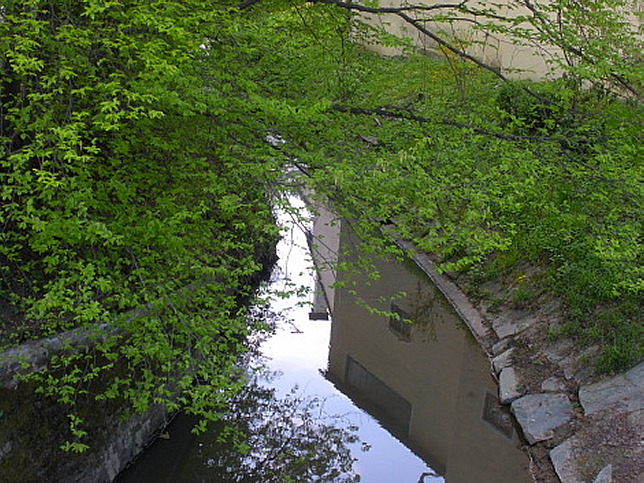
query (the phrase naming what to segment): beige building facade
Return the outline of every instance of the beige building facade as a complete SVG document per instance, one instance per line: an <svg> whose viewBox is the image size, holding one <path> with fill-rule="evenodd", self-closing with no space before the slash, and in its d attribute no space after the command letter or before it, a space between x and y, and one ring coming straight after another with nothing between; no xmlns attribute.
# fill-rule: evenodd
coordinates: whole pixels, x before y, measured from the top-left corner
<svg viewBox="0 0 644 483"><path fill-rule="evenodd" d="M557 61L564 61L564 56L560 49L537 42L537 36L524 38L519 41L506 34L480 28L480 24L491 21L482 17L463 14L451 9L440 9L427 14L420 12L405 12L424 28L442 38L452 45L511 78L524 78L536 80L552 76L556 77L561 72L556 66ZM383 28L387 32L410 40L413 45L432 55L455 56L434 40L397 15L393 14L374 15L368 14L361 14L368 24ZM466 6L479 9L494 5L495 15L506 18L514 18L532 15L522 0L505 0L502 7L500 2L463 2ZM634 28L641 31L644 0L633 0L628 11L621 12ZM397 7L419 4L428 6L445 5L457 5L461 2L434 0L425 0L406 2L402 0L382 0L379 7ZM373 49L385 55L398 55L402 51L398 48L370 45ZM529 30L535 28L525 22L518 27ZM556 30L557 16L552 12L551 19ZM442 15L444 19L437 21L432 19Z"/></svg>

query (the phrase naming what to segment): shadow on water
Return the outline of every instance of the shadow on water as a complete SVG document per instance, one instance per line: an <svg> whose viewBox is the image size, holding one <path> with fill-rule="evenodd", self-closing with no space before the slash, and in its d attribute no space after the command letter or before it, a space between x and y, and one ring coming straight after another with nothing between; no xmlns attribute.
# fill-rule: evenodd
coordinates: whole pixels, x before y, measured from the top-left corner
<svg viewBox="0 0 644 483"><path fill-rule="evenodd" d="M201 436L189 433L195 421L181 415L169 429L170 439L157 441L118 481L122 483L171 482L308 482L425 483L446 481L450 483L528 483L527 458L518 448L519 440L508 411L498 403L496 385L489 372L489 361L450 305L414 265L397 262L375 261L380 277L376 282L365 275L356 275L351 290L336 284L335 261L354 263L356 239L330 213L320 210L310 227L309 239L317 240L312 251L319 270L314 278L305 233L292 229L279 248L280 261L270 285L275 293L287 286L314 286L314 307L301 306L301 296L272 300L267 321L277 329L260 347L261 357L248 360L249 384L230 403L230 413Z"/></svg>

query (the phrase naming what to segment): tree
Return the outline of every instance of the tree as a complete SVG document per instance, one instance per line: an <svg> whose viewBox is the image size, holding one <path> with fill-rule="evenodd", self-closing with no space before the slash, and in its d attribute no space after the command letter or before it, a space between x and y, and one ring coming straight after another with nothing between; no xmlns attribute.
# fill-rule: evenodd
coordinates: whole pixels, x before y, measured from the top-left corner
<svg viewBox="0 0 644 483"><path fill-rule="evenodd" d="M228 49L241 36L226 10L202 1L168 2L38 1L4 1L0 20L1 122L0 132L1 222L2 298L16 307L14 316L3 325L23 320L18 328L3 334L3 345L66 331L85 331L96 343L90 352L70 347L53 358L47 370L29 375L41 381L43 390L71 407L79 397L122 398L139 411L161 402L171 410L183 407L212 420L240 382L234 362L248 328L238 302L249 295L252 278L270 259L276 232L266 187L275 176L275 162L265 156L269 148L261 142L263 125L246 114L254 109L248 95L254 88L252 77L237 80L226 61L252 55L250 46L231 54ZM84 449L82 425L75 418L73 449Z"/></svg>
<svg viewBox="0 0 644 483"><path fill-rule="evenodd" d="M641 42L633 24L625 21L625 3L511 2L522 9L503 13L501 5L443 4L408 4L393 7L322 0L316 2L355 12L396 15L433 40L449 62L436 62L418 57L383 60L355 51L347 57L342 89L329 96L330 111L307 124L308 130L295 130L286 122L279 129L290 142L289 154L317 191L354 222L368 250L376 252L383 248L379 225L394 222L399 233L435 257L443 269L458 274L468 272L476 283L515 270L519 262L538 266L539 279L528 289L523 285L516 299L533 299L545 289L562 296L570 322L565 330L585 341L597 341L605 348L598 365L606 370L620 369L641 360L643 349L639 298L642 290L641 247L641 153ZM462 20L461 13L485 34L504 34L519 43L534 42L549 53L549 62L557 78L540 82L516 81L468 52L466 39L446 35L439 27ZM368 27L354 27L355 36Z"/></svg>
<svg viewBox="0 0 644 483"><path fill-rule="evenodd" d="M543 56L553 75L567 75L579 82L587 82L596 87L608 88L620 93L639 97L642 82L641 55L641 39L638 32L637 3L627 0L604 0L583 3L566 0L547 1L511 0L501 3L490 2L418 3L382 7L375 3L362 4L335 0L314 0L314 3L332 4L357 12L382 16L396 16L411 28L432 41L441 49L490 71L507 81L503 66L487 64L478 54L477 46L488 46L493 39L526 47Z"/></svg>
<svg viewBox="0 0 644 483"><path fill-rule="evenodd" d="M281 171L285 163L297 165L320 195L333 199L343 213L361 218L355 225L373 252L387 244L375 230L384 222L395 221L401 234L441 260L445 269L480 270L492 256L502 268L522 257L548 268L548 276L565 292L572 311L613 348L611 368L642 356L632 309L641 290L641 216L639 102L633 95L642 80L636 40L614 10L623 4L605 1L581 5L563 0L544 5L520 1L531 13L500 16L495 6L450 5L382 7L333 1L215 3L204 1L5 0L0 15L0 221L1 299L16 309L4 323L3 345L63 331L82 331L95 340L94 351L65 350L44 370L32 374L47 392L71 407L79 396L126 400L137 411L159 402L172 410L183 408L208 420L217 419L230 396L244 383L234 363L249 329L239 306L277 234L270 209L282 190ZM568 76L545 84L498 83L500 73L426 25L426 18L448 24L460 14L473 18L476 28L526 41L537 31L539 43L562 49L556 66ZM365 52L357 41L372 30L358 23L352 12L394 13L464 61L445 63L421 56L385 60ZM598 305L620 301L631 307L609 324L585 318ZM72 449L84 449L82 422L72 418ZM288 142L275 147L264 141L268 133L279 134ZM630 91L631 101L615 99Z"/></svg>

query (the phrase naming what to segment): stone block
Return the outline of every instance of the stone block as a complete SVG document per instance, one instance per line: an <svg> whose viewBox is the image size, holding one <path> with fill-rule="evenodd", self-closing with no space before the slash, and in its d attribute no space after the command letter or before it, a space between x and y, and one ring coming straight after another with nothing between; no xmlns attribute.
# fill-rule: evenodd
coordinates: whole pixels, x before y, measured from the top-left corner
<svg viewBox="0 0 644 483"><path fill-rule="evenodd" d="M502 404L508 404L521 396L520 385L515 369L507 366L506 368L502 369L499 378L499 398Z"/></svg>
<svg viewBox="0 0 644 483"><path fill-rule="evenodd" d="M565 382L558 378L553 376L544 381L541 385L541 390L545 392L561 392L565 390Z"/></svg>
<svg viewBox="0 0 644 483"><path fill-rule="evenodd" d="M630 412L641 411L644 407L644 361L637 366L622 375L615 376L596 383L581 387L579 391L579 396L580 402L586 414L592 414L602 410L611 410L617 408Z"/></svg>
<svg viewBox="0 0 644 483"><path fill-rule="evenodd" d="M612 481L612 466L613 465L609 464L600 471L600 472L593 481L593 483L611 483Z"/></svg>
<svg viewBox="0 0 644 483"><path fill-rule="evenodd" d="M509 349L497 356L492 360L492 363L495 373L498 374L505 368L510 366L512 361L513 349Z"/></svg>
<svg viewBox="0 0 644 483"><path fill-rule="evenodd" d="M555 469L555 471L561 482L566 483L585 483L580 476L575 462L574 447L571 440L568 439L550 451L549 455Z"/></svg>
<svg viewBox="0 0 644 483"><path fill-rule="evenodd" d="M567 397L563 394L540 393L542 394L533 394L522 397L512 402L511 410L517 420L523 431L524 435L530 444L549 439L553 436L553 431L570 420L573 413L571 404Z"/></svg>

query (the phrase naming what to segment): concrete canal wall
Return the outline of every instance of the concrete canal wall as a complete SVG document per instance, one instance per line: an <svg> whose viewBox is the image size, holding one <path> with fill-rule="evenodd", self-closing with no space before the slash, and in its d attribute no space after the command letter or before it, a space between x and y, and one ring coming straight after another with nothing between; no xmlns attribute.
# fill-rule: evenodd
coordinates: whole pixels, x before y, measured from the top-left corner
<svg viewBox="0 0 644 483"><path fill-rule="evenodd" d="M166 413L158 406L145 413L130 415L123 404L112 401L96 401L86 396L79 396L77 414L84 420L83 429L88 431L90 448L84 453L65 452L60 447L65 440L70 438L69 431L68 409L51 397L36 393L35 386L10 378L9 368L15 364L14 353L4 357L0 356L2 381L0 389L0 479L3 483L80 482L104 483L113 481L118 474L155 436L166 423ZM45 357L53 354L37 343L33 343L21 350L21 355L31 357L32 362L45 363Z"/></svg>

